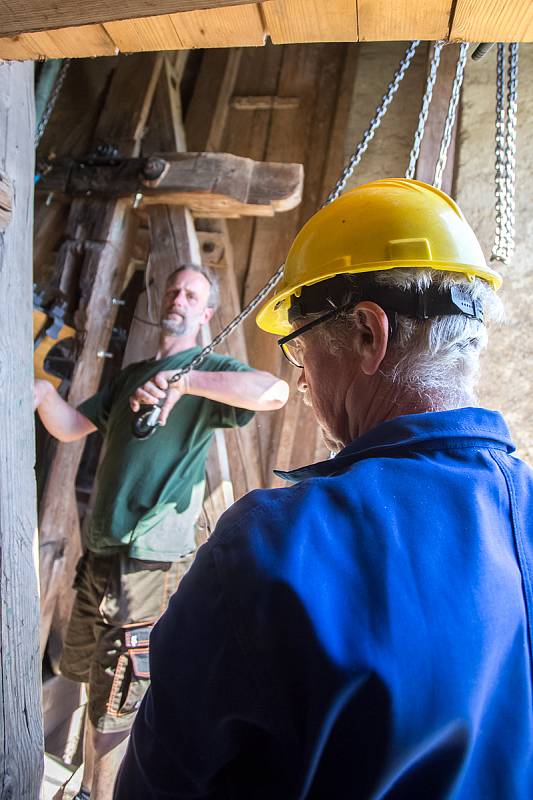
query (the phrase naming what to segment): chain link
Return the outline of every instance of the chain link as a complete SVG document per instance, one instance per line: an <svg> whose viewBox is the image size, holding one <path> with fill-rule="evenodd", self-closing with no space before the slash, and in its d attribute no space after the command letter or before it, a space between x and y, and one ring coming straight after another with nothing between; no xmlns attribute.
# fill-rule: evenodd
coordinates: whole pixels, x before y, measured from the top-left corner
<svg viewBox="0 0 533 800"><path fill-rule="evenodd" d="M381 120L392 100L406 71L410 64L420 41L415 39L408 47L393 78L386 92L377 108L376 112L356 149L345 167L334 188L330 193L323 205L324 206L337 199L361 159L381 122ZM251 301L243 308L241 312L222 329L201 351L190 363L173 374L169 380L169 384L178 382L180 378L200 365L218 345L222 343L253 311L279 282L283 276L284 265L282 263L267 283Z"/></svg>
<svg viewBox="0 0 533 800"><path fill-rule="evenodd" d="M450 101L444 126L440 149L434 176L433 185L437 188L441 188L444 171L446 164L451 139L464 76L464 71L469 47L469 43L464 42L460 46L460 51L451 93Z"/></svg>
<svg viewBox="0 0 533 800"><path fill-rule="evenodd" d="M408 167L405 174L405 178L412 179L415 177L415 172L420 152L423 137L431 103L443 46L445 45L443 40L435 42L433 54L427 78L425 91L422 102L422 106L419 117L418 126L415 135L412 149L410 155Z"/></svg>
<svg viewBox="0 0 533 800"><path fill-rule="evenodd" d="M62 64L46 105L36 129L35 142L35 146L37 149L54 108L68 71L71 59L65 59Z"/></svg>
<svg viewBox="0 0 533 800"><path fill-rule="evenodd" d="M499 42L497 55L495 149L495 239L490 260L496 260L506 265L510 265L515 247L515 195L516 149L517 98L518 62L518 43L509 44L508 53L507 106L504 105L505 64L505 45Z"/></svg>
<svg viewBox="0 0 533 800"><path fill-rule="evenodd" d="M382 119L394 97L399 86L409 66L420 43L420 40L414 40L407 49L392 80L389 84L386 92L377 108L376 112L357 147L346 165L333 189L329 194L323 205L324 206L338 198L345 187L347 182L360 162L376 132L381 123Z"/></svg>

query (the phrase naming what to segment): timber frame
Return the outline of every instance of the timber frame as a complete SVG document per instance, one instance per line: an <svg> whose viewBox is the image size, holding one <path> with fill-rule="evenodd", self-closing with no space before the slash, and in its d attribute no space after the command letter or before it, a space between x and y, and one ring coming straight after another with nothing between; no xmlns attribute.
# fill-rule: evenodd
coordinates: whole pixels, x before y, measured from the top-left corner
<svg viewBox="0 0 533 800"><path fill-rule="evenodd" d="M153 354L157 333L154 313L169 271L178 260L200 260L218 271L224 301L205 335L215 334L243 308L282 262L295 233L325 199L345 161L346 131L353 113L354 83L361 65L355 41L376 38L379 25L390 39L413 33L415 15L424 38L471 38L473 27L466 3L432 2L416 15L408 3L401 21L391 1L377 19L373 0L334 0L340 15L322 15L317 0L266 0L262 3L177 0L126 3L129 19L120 20L100 2L78 15L78 6L25 0L10 21L0 0L0 55L13 58L105 54L110 58L73 62L56 108L39 147L35 208L34 275L40 286L51 286L66 298L79 347L69 387L69 401L77 405L126 364ZM80 518L91 504L91 483L100 453L95 440L38 450L46 478L39 487L39 601L34 565L36 519L31 416L31 257L28 232L32 222L33 142L32 63L0 64L0 94L5 150L0 159L0 280L4 305L0 320L3 404L1 413L4 457L0 466L0 584L2 661L0 751L4 766L0 797L36 798L41 777L42 725L39 699L41 658L45 659L44 711L47 748L66 761L74 759L83 697L78 688L58 675L58 665L73 598L72 579L81 548ZM289 403L277 414L258 414L245 429L218 432L208 461L206 497L197 539L205 538L229 504L254 487L279 485L272 468L285 469L326 456L309 409L302 407L295 390L297 375L250 317L219 350L286 378L292 388ZM417 171L417 178L431 179L454 66L455 48L445 48ZM518 20L510 8L498 38L532 38L533 15L529 8ZM478 39L495 38L494 18L476 18ZM190 54L183 48L196 46L203 22L209 42L224 46ZM416 104L422 92L430 47L421 50ZM454 182L454 138L443 188L450 191ZM274 41L292 43L285 47L263 46L267 32ZM118 57L117 49L150 50ZM40 601L40 648L36 636ZM259 47L226 48L238 42ZM227 17L231 30L219 24Z"/></svg>

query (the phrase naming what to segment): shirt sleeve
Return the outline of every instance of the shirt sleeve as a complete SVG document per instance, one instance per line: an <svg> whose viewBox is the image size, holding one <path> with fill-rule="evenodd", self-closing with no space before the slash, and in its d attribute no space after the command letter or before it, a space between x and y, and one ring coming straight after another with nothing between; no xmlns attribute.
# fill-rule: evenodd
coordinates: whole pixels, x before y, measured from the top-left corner
<svg viewBox="0 0 533 800"><path fill-rule="evenodd" d="M107 385L97 393L80 404L77 408L78 411L92 422L102 434L106 433L109 416L114 400L114 396L115 382L113 381Z"/></svg>
<svg viewBox="0 0 533 800"><path fill-rule="evenodd" d="M115 788L114 800L221 800L228 797L227 770L246 757L252 741L256 748L266 724L256 709L258 690L232 625L231 617L208 542L201 548L191 569L182 581L167 610L152 632L150 643L151 684L138 712Z"/></svg>
<svg viewBox="0 0 533 800"><path fill-rule="evenodd" d="M213 412L213 427L220 428L232 428L245 426L253 417L256 412L246 409L237 407L222 403L215 402ZM222 356L216 356L213 360L208 363L206 367L206 371L249 372L254 372L253 368L246 364L230 357Z"/></svg>

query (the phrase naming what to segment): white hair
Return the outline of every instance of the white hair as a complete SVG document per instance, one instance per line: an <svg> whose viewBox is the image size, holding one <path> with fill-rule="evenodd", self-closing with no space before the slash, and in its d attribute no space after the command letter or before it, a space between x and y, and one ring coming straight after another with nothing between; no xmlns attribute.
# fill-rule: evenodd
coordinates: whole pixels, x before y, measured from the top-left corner
<svg viewBox="0 0 533 800"><path fill-rule="evenodd" d="M503 321L503 306L500 299L486 281L478 278L471 280L459 273L417 268L398 268L372 273L376 285L423 291L433 284L446 289L459 282L472 298L482 303L485 322L461 314L444 315L425 320L419 320L399 314L394 315L394 332L381 367L382 375L404 393L414 395L431 407L458 407L475 401L479 367L479 357L488 340L486 321ZM358 325L354 312L350 311L332 320L330 324L320 326L327 346L333 351L345 350L350 329ZM357 286L357 275L351 279Z"/></svg>

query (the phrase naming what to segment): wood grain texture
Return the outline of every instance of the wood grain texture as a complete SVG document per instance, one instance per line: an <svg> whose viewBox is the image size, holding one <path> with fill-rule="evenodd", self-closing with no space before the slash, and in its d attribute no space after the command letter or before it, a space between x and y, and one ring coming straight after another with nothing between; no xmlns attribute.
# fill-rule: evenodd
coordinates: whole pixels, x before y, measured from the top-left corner
<svg viewBox="0 0 533 800"><path fill-rule="evenodd" d="M356 41L358 37L357 20L357 0L323 0L267 0L262 6L268 32L274 44L312 42Z"/></svg>
<svg viewBox="0 0 533 800"><path fill-rule="evenodd" d="M109 166L89 166L52 162L51 170L39 181L38 188L41 193L58 192L73 195L103 197L133 197L137 191L142 192L141 207L157 204L186 205L199 216L216 216L224 218L243 216L270 216L293 208L300 203L303 183L303 170L301 164L263 163L225 153L175 153L161 155L167 170L154 186L142 178L141 165L136 159Z"/></svg>
<svg viewBox="0 0 533 800"><path fill-rule="evenodd" d="M422 141L415 175L416 179L432 184L440 149L445 120L448 110L452 85L455 75L457 61L459 54L459 45L450 45L443 48L432 99ZM455 149L458 114L454 125L441 187L446 193L451 194L453 182L455 158ZM428 55L428 70L434 47L430 45Z"/></svg>
<svg viewBox="0 0 533 800"><path fill-rule="evenodd" d="M118 48L123 52L161 50L247 46L259 46L264 44L265 33L261 16L256 3L239 6L166 15L141 19L132 19L115 22L105 23L105 30Z"/></svg>
<svg viewBox="0 0 533 800"><path fill-rule="evenodd" d="M186 123L187 140L200 150L219 150L242 55L242 50L214 50L205 54L189 107ZM195 224L203 263L217 270L220 284L220 295L223 299L211 322L211 331L216 334L241 311L240 295L235 266L234 250L226 221L218 219L197 219ZM259 442L257 414L246 427L223 431L223 435L230 455L229 462L231 480L235 499L263 484L262 466L259 456ZM235 357L244 363L249 361L244 328L240 325L218 351ZM210 462L208 466L208 479L211 485L215 483L211 473L218 468ZM210 526L213 521L206 506L204 513Z"/></svg>
<svg viewBox="0 0 533 800"><path fill-rule="evenodd" d="M36 493L34 473L35 446L32 407L32 244L34 144L33 64L4 63L0 65L0 172L9 176L16 189L11 223L0 236L0 359L2 378L0 382L0 427L2 443L2 456L0 460L0 648L1 658L0 705L0 799L34 800L38 797L42 773L43 741L41 703L41 667L38 639L38 588L34 552L34 539L36 532Z"/></svg>
<svg viewBox="0 0 533 800"><path fill-rule="evenodd" d="M447 38L452 0L424 0L424 2L414 2L410 0L357 0L360 41L373 41L390 40L397 41L417 39L432 40Z"/></svg>
<svg viewBox="0 0 533 800"><path fill-rule="evenodd" d="M23 35L24 46L37 54L34 58L60 58L106 56L116 54L116 47L100 23L79 27L67 27L51 31L45 31ZM0 53L2 50L2 40L0 40Z"/></svg>
<svg viewBox="0 0 533 800"><path fill-rule="evenodd" d="M533 40L533 4L528 0L470 0L458 0L450 33L450 40L455 41L523 41L528 42Z"/></svg>
<svg viewBox="0 0 533 800"><path fill-rule="evenodd" d="M119 4L110 3L106 0L94 0L90 3L81 3L77 0L64 0L60 3L50 0L19 0L14 4L8 0L0 0L0 34L13 36L18 34L52 29L70 26L82 26L93 23L161 15L177 12L191 12L211 8L217 10L227 6L236 6L249 3L249 0L124 0Z"/></svg>

